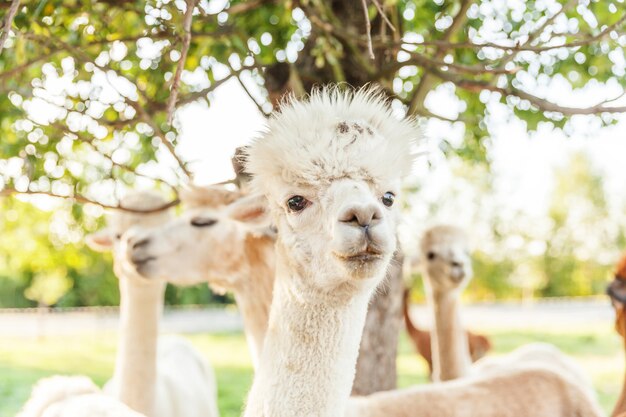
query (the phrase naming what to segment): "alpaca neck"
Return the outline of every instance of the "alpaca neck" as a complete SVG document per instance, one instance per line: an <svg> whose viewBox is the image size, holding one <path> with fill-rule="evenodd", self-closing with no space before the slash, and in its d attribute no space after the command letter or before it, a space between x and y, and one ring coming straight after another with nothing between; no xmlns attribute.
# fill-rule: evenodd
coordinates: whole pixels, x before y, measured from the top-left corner
<svg viewBox="0 0 626 417"><path fill-rule="evenodd" d="M116 395L118 399L133 409L147 416L152 416L155 399L158 325L162 309L165 284L161 281L146 282L126 277L120 277L120 337L114 375L117 390Z"/></svg>
<svg viewBox="0 0 626 417"><path fill-rule="evenodd" d="M268 328L260 364L247 403L245 417L291 417L296 416L319 417L334 417L343 415L353 381L360 340L369 301L372 291L348 291L351 295L344 298L335 294L303 290L303 283L311 282L314 278L293 270L286 266L288 262L283 254L287 253L278 242L277 247L277 270Z"/></svg>
<svg viewBox="0 0 626 417"><path fill-rule="evenodd" d="M469 374L471 363L467 337L463 328L460 315L460 302L458 292L440 292L431 290L429 293L430 303L433 309L434 325L434 332L432 332L433 380L438 381L445 381L466 376Z"/></svg>
<svg viewBox="0 0 626 417"><path fill-rule="evenodd" d="M410 315L410 298L407 293L404 297L403 306L403 313L405 322L405 326L409 334L417 336L419 334L424 332L416 326L413 322Z"/></svg>
<svg viewBox="0 0 626 417"><path fill-rule="evenodd" d="M243 320L244 328L254 367L257 369L259 363L265 337L267 330L275 276L274 242L268 239L261 245L252 245L246 248L246 257L250 262L244 277L240 281L244 283L234 291L235 299Z"/></svg>
<svg viewBox="0 0 626 417"><path fill-rule="evenodd" d="M266 305L262 300L258 300L254 298L257 294L247 287L246 289L235 292L235 300L243 320L244 331L254 368L257 370L259 362L269 318L269 305Z"/></svg>

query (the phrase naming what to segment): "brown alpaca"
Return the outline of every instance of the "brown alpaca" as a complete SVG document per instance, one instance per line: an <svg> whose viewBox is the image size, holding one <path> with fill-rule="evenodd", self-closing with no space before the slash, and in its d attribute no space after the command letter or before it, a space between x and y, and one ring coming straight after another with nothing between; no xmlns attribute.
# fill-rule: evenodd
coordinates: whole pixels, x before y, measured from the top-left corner
<svg viewBox="0 0 626 417"><path fill-rule="evenodd" d="M626 254L624 254L618 263L615 274L615 278L608 287L607 292L611 298L612 303L616 313L615 329L624 340L626 349ZM614 417L626 417L626 378L625 376L621 394L611 416Z"/></svg>
<svg viewBox="0 0 626 417"><path fill-rule="evenodd" d="M432 362L431 339L430 332L422 330L415 326L410 316L409 309L409 303L410 289L404 289L404 297L403 308L406 330L417 351L426 361L428 366L431 377L433 368ZM470 355L473 362L475 362L484 356L492 347L491 343L487 337L482 335L472 333L468 331L467 333Z"/></svg>

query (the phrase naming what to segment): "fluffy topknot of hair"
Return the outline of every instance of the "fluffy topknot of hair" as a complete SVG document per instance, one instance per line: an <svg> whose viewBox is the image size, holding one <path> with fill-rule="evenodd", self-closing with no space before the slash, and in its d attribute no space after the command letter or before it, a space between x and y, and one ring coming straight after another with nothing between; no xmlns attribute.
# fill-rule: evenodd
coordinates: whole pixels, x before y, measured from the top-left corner
<svg viewBox="0 0 626 417"><path fill-rule="evenodd" d="M394 116L388 101L379 88L367 87L356 90L342 90L336 86L327 86L314 91L306 100L290 100L282 104L279 112L272 117L266 134L251 145L248 151L246 170L253 176L256 187L264 189L268 183L279 180L284 183L307 185L322 183L341 178L351 178L385 182L399 179L409 174L414 158L412 146L421 136L416 120L410 119L399 119Z"/></svg>

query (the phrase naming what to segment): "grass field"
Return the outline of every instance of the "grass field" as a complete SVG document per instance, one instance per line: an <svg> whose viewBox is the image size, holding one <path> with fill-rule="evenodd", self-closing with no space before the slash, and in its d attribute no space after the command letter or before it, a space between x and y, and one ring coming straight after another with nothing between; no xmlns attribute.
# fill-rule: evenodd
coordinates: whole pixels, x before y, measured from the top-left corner
<svg viewBox="0 0 626 417"><path fill-rule="evenodd" d="M86 374L99 384L103 384L112 373L116 342L114 334L113 335L62 337L39 339L2 339L0 346L0 417L13 417L28 396L33 383L40 378L52 374ZM523 344L534 341L551 342L575 358L592 377L601 402L607 412L611 409L621 388L624 371L623 349L610 324L596 328L573 328L565 330L524 330L480 329L491 335L496 355L503 354ZM244 336L238 333L232 334L192 335L187 337L210 359L215 369L219 387L219 406L222 417L239 417L243 399L252 379L252 371ZM401 340L398 364L400 386L426 383L426 364L418 357L403 333Z"/></svg>

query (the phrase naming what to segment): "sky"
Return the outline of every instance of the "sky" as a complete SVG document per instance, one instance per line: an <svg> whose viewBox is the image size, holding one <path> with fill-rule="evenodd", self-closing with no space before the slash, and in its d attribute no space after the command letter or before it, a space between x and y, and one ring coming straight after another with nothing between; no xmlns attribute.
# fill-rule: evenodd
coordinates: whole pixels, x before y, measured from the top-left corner
<svg viewBox="0 0 626 417"><path fill-rule="evenodd" d="M594 166L603 176L607 192L614 196L618 205L626 204L626 116L617 125L603 128L596 126L591 117L581 117L573 123L574 132L569 136L560 131L545 127L530 135L522 122L512 122L507 118L509 111L503 106L495 106L490 124L492 169L498 175L503 191L509 195L511 205L539 214L544 211L553 185L551 181L553 171L567 163L573 152L583 152L588 155ZM246 144L263 130L265 119L236 81L230 81L215 91L210 109L205 103L195 103L180 109L177 115L182 130L178 150L183 159L192 162L191 169L198 184L207 184L230 179L233 175L230 159L236 147ZM427 181L435 189L455 180L452 175L449 163L437 150L438 141L445 138L453 143L460 143L463 130L459 124L451 126L446 122L434 120L425 125L427 148L432 153L427 157L431 164L428 168L422 159L415 170L413 180ZM449 108L455 103L449 96L449 91L442 90L434 93L427 104L434 112ZM581 105L589 104L597 95L586 94L585 101L578 100Z"/></svg>

